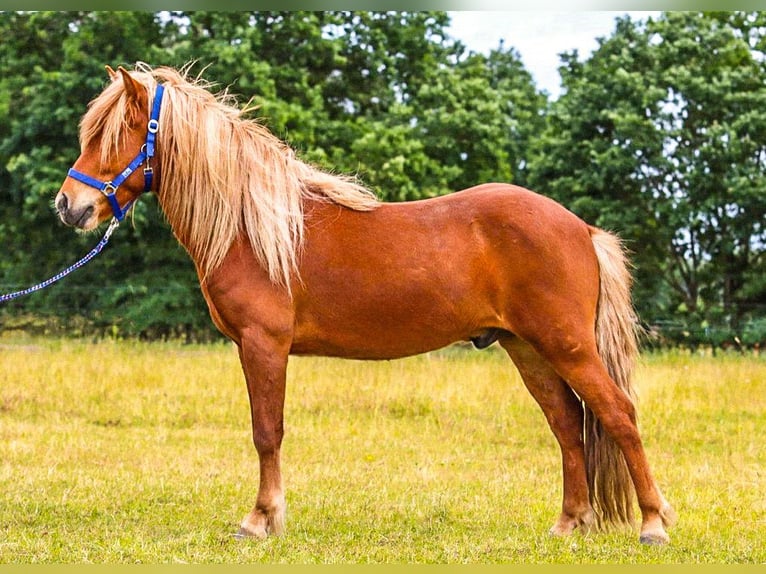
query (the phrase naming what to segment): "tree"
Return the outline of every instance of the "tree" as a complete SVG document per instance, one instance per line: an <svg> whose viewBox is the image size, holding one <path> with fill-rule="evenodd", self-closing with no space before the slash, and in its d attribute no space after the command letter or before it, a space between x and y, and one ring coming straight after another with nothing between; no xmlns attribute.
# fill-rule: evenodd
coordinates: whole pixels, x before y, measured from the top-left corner
<svg viewBox="0 0 766 574"><path fill-rule="evenodd" d="M420 109L417 131L425 143L427 153L447 165L461 167L460 176L450 183L452 189L459 189L490 181L514 182L522 185L526 183L525 173L527 153L530 141L543 126L543 111L547 102L544 96L537 91L530 75L524 68L517 52L511 48L506 50L501 46L488 55L470 54L451 69L442 71L431 83L423 87L418 94L415 105Z"/></svg>
<svg viewBox="0 0 766 574"><path fill-rule="evenodd" d="M445 31L449 19L444 12L326 12L261 12L230 14L211 12L174 13L177 30L186 30L175 43L174 56L181 61L194 55L211 64L206 74L235 91L253 97L266 124L299 151L303 158L335 171L355 173L387 200L415 199L441 194L489 180L522 181L529 138L541 124L545 98L537 92L516 51L500 48L488 56L466 53L462 45L449 39Z"/></svg>
<svg viewBox="0 0 766 574"><path fill-rule="evenodd" d="M576 53L564 55L561 71L565 92L551 109L546 130L535 150L530 179L592 223L618 230L635 253L638 301L642 315L649 320L678 313L698 325L724 318L735 332L747 307L748 270L763 256L764 236L764 153L766 112L761 104L766 94L763 60L748 42L748 30L736 27L737 18L722 18L719 13L665 13L658 19L640 23L627 18L618 20L613 37L602 39L590 60L580 61Z"/></svg>

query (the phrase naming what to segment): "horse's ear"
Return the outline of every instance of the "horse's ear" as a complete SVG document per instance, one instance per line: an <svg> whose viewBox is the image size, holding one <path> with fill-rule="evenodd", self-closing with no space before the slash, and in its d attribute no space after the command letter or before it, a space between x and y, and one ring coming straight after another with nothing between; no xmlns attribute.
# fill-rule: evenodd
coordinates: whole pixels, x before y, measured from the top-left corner
<svg viewBox="0 0 766 574"><path fill-rule="evenodd" d="M119 66L118 71L122 76L123 82L127 96L131 100L138 102L141 86L130 74L130 73L121 66Z"/></svg>
<svg viewBox="0 0 766 574"><path fill-rule="evenodd" d="M113 82L117 80L119 75L109 65L106 65L105 68L106 72L107 72L110 79Z"/></svg>

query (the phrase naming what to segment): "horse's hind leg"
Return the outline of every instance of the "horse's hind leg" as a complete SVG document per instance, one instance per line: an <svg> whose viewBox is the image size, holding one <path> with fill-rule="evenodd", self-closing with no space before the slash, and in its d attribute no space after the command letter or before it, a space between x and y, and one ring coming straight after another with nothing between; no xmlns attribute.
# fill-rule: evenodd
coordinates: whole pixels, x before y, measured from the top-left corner
<svg viewBox="0 0 766 574"><path fill-rule="evenodd" d="M281 476L280 461L280 452L283 435L283 415L288 347L261 333L248 332L243 336L239 346L239 354L246 380L251 408L253 439L259 458L260 474L259 489L255 506L242 522L237 536L264 538L270 534L278 535L284 530L286 506Z"/></svg>
<svg viewBox="0 0 766 574"><path fill-rule="evenodd" d="M560 516L549 532L555 535L569 535L579 526L586 528L595 520L589 499L582 433L583 425L583 410L580 401L547 362L525 341L513 336L501 339L500 343L507 352L517 367L528 390L540 406L561 449L563 473L563 502Z"/></svg>
<svg viewBox="0 0 766 574"><path fill-rule="evenodd" d="M669 541L665 528L675 522L675 513L660 492L653 478L637 427L635 407L629 397L612 380L596 349L592 333L577 333L573 326L569 335L556 342L550 339L537 346L540 352L593 412L608 433L617 444L624 457L628 467L642 516L640 541L650 544L663 544Z"/></svg>

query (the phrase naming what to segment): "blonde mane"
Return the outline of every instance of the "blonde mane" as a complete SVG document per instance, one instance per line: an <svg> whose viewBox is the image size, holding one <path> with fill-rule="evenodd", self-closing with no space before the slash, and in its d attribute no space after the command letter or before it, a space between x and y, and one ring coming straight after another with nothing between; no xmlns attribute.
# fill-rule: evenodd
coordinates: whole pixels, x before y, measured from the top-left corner
<svg viewBox="0 0 766 574"><path fill-rule="evenodd" d="M208 82L188 76L188 67L179 71L166 67L152 68L140 63L131 76L147 88L151 103L158 82L165 86L157 143L160 173L159 201L175 235L188 251L204 276L220 265L234 240L244 232L249 239L255 254L273 282L290 288L291 275L297 274L298 254L304 238L304 199L329 201L354 210L372 210L379 204L373 193L350 178L327 173L298 159L290 148L256 121L243 116L251 109L239 107L232 96L225 91L214 95ZM101 137L101 158L104 163L120 150L126 129L132 121L122 82L116 80L92 102L81 123L80 140L83 148L96 137Z"/></svg>

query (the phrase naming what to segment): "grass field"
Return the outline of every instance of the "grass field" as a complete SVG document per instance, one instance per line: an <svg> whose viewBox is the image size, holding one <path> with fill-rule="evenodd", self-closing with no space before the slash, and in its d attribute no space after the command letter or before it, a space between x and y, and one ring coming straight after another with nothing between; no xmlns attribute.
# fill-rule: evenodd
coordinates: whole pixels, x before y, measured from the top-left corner
<svg viewBox="0 0 766 574"><path fill-rule="evenodd" d="M680 516L669 547L641 547L636 531L555 539L546 534L561 508L559 450L538 409L505 355L493 349L480 352L453 349L401 361L370 363L314 358L290 359L283 464L288 504L288 530L285 536L261 541L237 541L232 535L255 499L257 460L251 441L247 396L235 349L231 345L192 346L122 342L87 342L0 338L0 563L75 562L118 563L369 563L765 563L766 549L766 358L734 356L703 357L680 353L645 356L638 373L640 425L654 474Z"/></svg>

